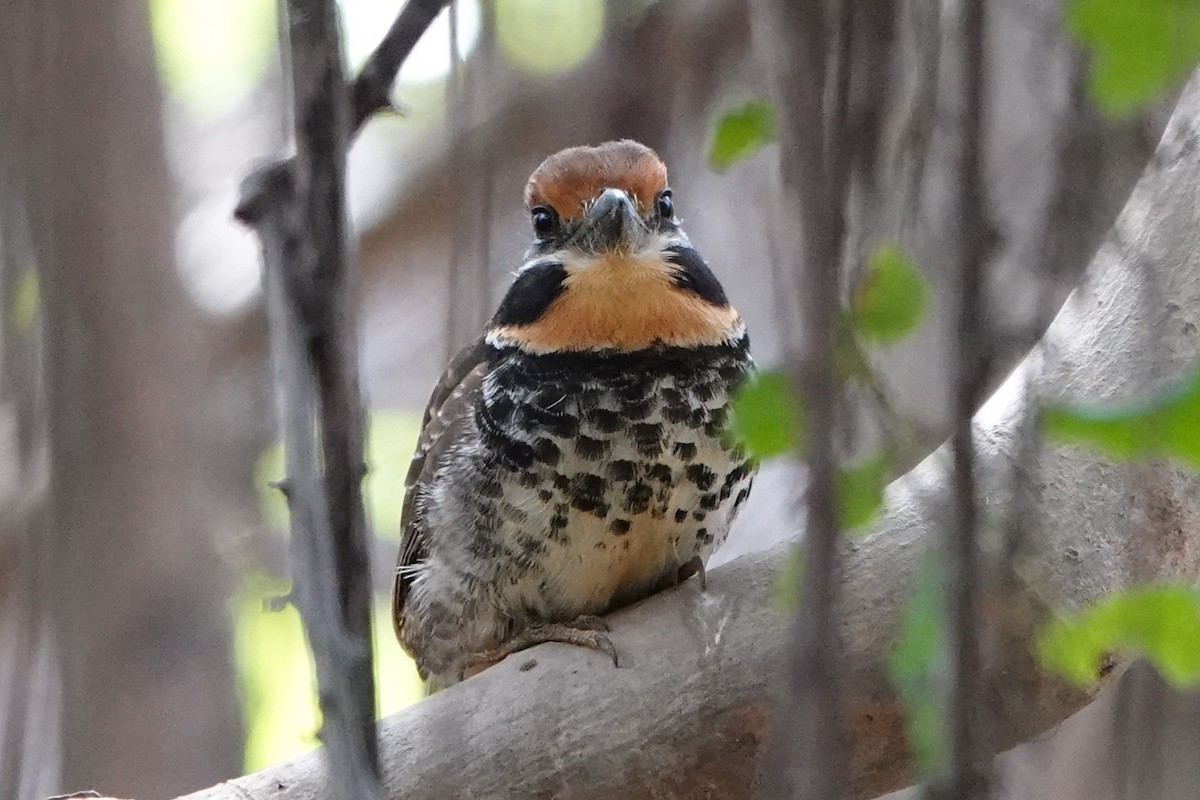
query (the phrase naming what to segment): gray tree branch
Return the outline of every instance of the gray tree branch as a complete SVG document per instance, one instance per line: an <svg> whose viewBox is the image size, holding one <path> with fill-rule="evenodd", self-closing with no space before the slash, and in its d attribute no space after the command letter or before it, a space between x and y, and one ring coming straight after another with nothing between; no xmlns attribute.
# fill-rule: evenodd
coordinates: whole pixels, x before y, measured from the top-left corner
<svg viewBox="0 0 1200 800"><path fill-rule="evenodd" d="M374 687L371 663L369 561L360 492L362 466L361 403L357 387L353 319L349 308L345 232L344 177L349 111L343 80L337 22L333 4L324 0L293 0L288 6L297 154L287 165L260 174L258 186L271 201L263 202L253 224L261 240L279 420L288 474L281 487L289 501L294 595L314 651L323 721L321 736L328 749L330 784L338 796L365 800L381 796L374 722Z"/></svg>
<svg viewBox="0 0 1200 800"><path fill-rule="evenodd" d="M707 594L690 583L612 616L612 637L624 660L617 670L600 654L551 644L522 653L381 723L381 757L390 796L414 800L451 797L751 797L763 739L772 724L791 728L795 720L773 717L772 680L785 669L789 621L773 602L773 584L788 551L779 549L734 561L710 573ZM1087 273L1037 347L974 418L982 555L1001 549L1032 398L1095 402L1131 398L1180 378L1200 357L1200 254L1193 245L1200 222L1200 82L1186 89L1154 158ZM1031 497L1026 548L1007 590L984 597L981 607L997 635L991 658L997 675L985 700L995 724L988 744L997 751L1029 739L1064 719L1091 696L1039 671L1029 652L1033 633L1051 610L1073 607L1127 586L1162 579L1200 578L1200 478L1165 465L1112 464L1086 451L1046 444L1024 468ZM921 556L934 549L953 511L952 453L943 447L887 489L885 512L867 538L848 544L842 558L840 635L847 646L843 672L850 695L846 723L853 740L854 797L870 798L913 779L903 735L903 710L887 678L886 665ZM323 796L324 762L310 755L189 796L187 800L299 800ZM460 737L452 745L430 733L455 724ZM1143 347L1149 335L1161 348L1149 359Z"/></svg>
<svg viewBox="0 0 1200 800"><path fill-rule="evenodd" d="M257 231L261 243L277 401L287 474L280 487L289 500L294 596L313 647L323 722L321 736L327 748L330 792L339 797L367 800L381 797L371 645L371 571L361 487L363 472L363 411L357 372L356 326L346 238L345 163L349 139L370 114L384 107L399 65L445 2L409 1L348 93L345 82L336 9L332 0L289 0L287 8L297 155L268 166L247 178L236 215Z"/></svg>

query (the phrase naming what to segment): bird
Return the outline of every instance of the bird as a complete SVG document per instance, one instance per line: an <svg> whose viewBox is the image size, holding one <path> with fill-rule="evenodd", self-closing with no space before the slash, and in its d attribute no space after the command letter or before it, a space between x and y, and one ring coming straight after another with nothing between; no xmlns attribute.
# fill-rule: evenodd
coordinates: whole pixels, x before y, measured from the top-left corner
<svg viewBox="0 0 1200 800"><path fill-rule="evenodd" d="M454 357L430 397L404 491L401 544L393 585L393 621L397 637L432 692L444 688L529 646L554 641L601 650L620 662L600 616L695 576L725 537L752 487L756 464L728 433L732 397L754 371L746 327L717 278L683 231L662 159L646 145L627 139L563 150L546 158L530 176L523 195L534 237L514 278L481 336Z"/></svg>

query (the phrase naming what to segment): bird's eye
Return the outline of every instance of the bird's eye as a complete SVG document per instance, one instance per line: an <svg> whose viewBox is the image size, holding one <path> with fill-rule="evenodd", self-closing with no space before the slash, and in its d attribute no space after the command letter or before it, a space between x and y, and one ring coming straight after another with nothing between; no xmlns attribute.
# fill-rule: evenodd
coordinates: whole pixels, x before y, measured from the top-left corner
<svg viewBox="0 0 1200 800"><path fill-rule="evenodd" d="M674 209L671 190L664 190L658 194L656 202L656 209L659 216L664 219L672 219L674 215Z"/></svg>
<svg viewBox="0 0 1200 800"><path fill-rule="evenodd" d="M547 206L536 206L531 211L531 215L534 231L538 238L547 238L554 234L558 224L558 219L554 210Z"/></svg>

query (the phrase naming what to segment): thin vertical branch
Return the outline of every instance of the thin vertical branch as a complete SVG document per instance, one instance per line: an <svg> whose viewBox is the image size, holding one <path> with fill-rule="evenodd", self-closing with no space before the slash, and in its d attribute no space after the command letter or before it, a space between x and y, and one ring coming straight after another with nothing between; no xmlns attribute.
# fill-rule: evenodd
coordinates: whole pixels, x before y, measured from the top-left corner
<svg viewBox="0 0 1200 800"><path fill-rule="evenodd" d="M802 258L799 304L802 310L804 339L798 383L805 404L808 475L805 536L806 554L798 610L793 627L792 664L787 687L793 712L788 715L791 739L780 776L768 776L767 781L781 780L771 793L824 800L844 796L847 772L838 658L841 647L836 631L838 544L834 477L837 386L832 363L833 333L838 302L846 165L844 125L852 47L850 26L840 30L825 2L771 1L759 27L773 45L772 75L780 120L780 173L783 211L798 214L802 233L784 247ZM833 105L827 104L830 50L836 40L841 46L835 62Z"/></svg>
<svg viewBox="0 0 1200 800"><path fill-rule="evenodd" d="M358 379L354 292L348 261L345 162L350 138L370 114L387 106L390 87L402 62L445 2L410 0L351 88L345 81L334 0L287 0L296 157L264 167L245 181L236 216L256 230L261 242L279 422L285 445L286 479L280 484L289 501L295 598L313 646L332 795L359 800L383 798L379 771L371 645L369 544L362 500L364 413Z"/></svg>
<svg viewBox="0 0 1200 800"><path fill-rule="evenodd" d="M988 229L983 186L985 74L985 0L968 0L963 7L963 34L964 106L960 158L960 232L961 262L958 271L953 446L955 505L952 524L947 528L945 546L949 607L948 632L953 680L948 708L949 772L944 788L946 796L962 800L982 796L984 786L978 771L981 680L980 635L980 572L978 562L978 522L972 419L982 398L986 380L988 338L982 269L986 256Z"/></svg>
<svg viewBox="0 0 1200 800"><path fill-rule="evenodd" d="M288 172L279 174L276 189L290 201L271 208L260 223L277 399L288 476L284 485L291 511L294 593L313 646L323 719L322 738L328 750L332 793L357 800L382 797L374 723L374 688L371 655L369 554L362 503L362 409L357 380L357 359L346 248L345 163L350 127L350 107L346 93L335 5L329 0L289 0L287 8L297 155Z"/></svg>
<svg viewBox="0 0 1200 800"><path fill-rule="evenodd" d="M467 277L467 264L472 255L472 232L468 226L455 226L450 236L447 278L445 333L445 357L448 362L463 344L478 333L475 308L478 298L471 296L472 281ZM459 2L450 0L448 7L450 69L445 86L445 94L447 141L462 141L462 133L466 129L470 87L460 48L459 29ZM474 190L468 177L472 166L468 161L469 145L452 158L449 167L449 179L453 188L451 195L454 203L464 203L473 198Z"/></svg>
<svg viewBox="0 0 1200 800"><path fill-rule="evenodd" d="M475 253L474 288L478 298L476 325L480 330L486 323L489 315L491 286L492 244L492 225L495 214L494 203L497 165L500 159L497 146L502 140L492 135L478 140L474 147L474 173L478 178L479 206L479 221ZM497 85L500 63L496 35L496 10L494 1L480 4L480 31L473 58L479 77L472 94L473 102L480 92L486 97Z"/></svg>
<svg viewBox="0 0 1200 800"><path fill-rule="evenodd" d="M834 204L836 232L840 249L845 230L845 201L849 182L852 147L847 139L851 81L853 76L855 0L836 0L837 10L836 46L832 52L833 67L832 96L833 103L826 128L826 149L830 171L830 199Z"/></svg>
<svg viewBox="0 0 1200 800"><path fill-rule="evenodd" d="M460 49L461 23L456 17L457 3L452 2L449 8L451 20L450 33L451 69L446 91L448 142L457 143L458 150L450 164L451 195L460 206L459 216L479 221L476 225L455 227L450 242L446 320L447 360L468 341L478 336L488 317L490 245L495 164L493 138L474 139L464 135L473 123L480 98L487 96L491 84L497 80L494 38L494 7L489 2L480 7L480 33L470 58L465 60Z"/></svg>

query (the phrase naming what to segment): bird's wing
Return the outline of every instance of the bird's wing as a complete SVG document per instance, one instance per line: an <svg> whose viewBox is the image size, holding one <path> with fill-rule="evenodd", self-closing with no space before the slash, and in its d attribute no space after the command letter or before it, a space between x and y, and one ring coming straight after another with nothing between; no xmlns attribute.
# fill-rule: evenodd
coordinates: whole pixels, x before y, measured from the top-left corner
<svg viewBox="0 0 1200 800"><path fill-rule="evenodd" d="M393 621L398 637L401 632L402 611L405 599L413 579L412 568L428 556L428 543L424 505L417 500L429 489L433 478L449 452L452 444L458 440L470 421L481 393L483 380L487 370L485 344L480 340L463 349L453 358L433 392L425 411L419 441L406 478L401 521L402 536L393 589Z"/></svg>

